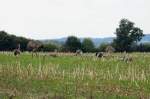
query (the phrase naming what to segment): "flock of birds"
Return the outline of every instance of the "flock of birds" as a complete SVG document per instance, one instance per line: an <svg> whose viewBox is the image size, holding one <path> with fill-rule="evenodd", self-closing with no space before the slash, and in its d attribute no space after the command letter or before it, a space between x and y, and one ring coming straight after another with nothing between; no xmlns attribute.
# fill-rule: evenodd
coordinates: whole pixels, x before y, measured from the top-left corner
<svg viewBox="0 0 150 99"><path fill-rule="evenodd" d="M115 52L115 50L112 46L108 46L107 48L106 46L105 52L97 52L95 53L95 57L100 58L110 57L111 55L111 53ZM35 56L39 55L38 54L37 49L38 51L38 47L39 49L41 45L39 42L31 41L30 41L27 46L30 50L32 53L32 57ZM121 54L123 55L122 56L118 58L120 60L128 63L129 62L133 61L133 58L130 56L125 52ZM14 51L14 55L17 56L21 54L20 45L19 43ZM83 51L81 50L76 50L76 52L71 55L79 56L82 56L83 55ZM57 55L58 51L56 49L54 52L49 54L49 56L56 57L57 57Z"/></svg>
<svg viewBox="0 0 150 99"><path fill-rule="evenodd" d="M109 57L113 57L116 58L116 56L113 56L112 52L96 52L94 56L101 59ZM133 61L133 57L129 56L130 55L125 52L123 53L122 54L120 57L117 57L118 60L123 61L127 63L132 62ZM78 50L74 53L64 53L61 55L68 55L79 56L83 56L83 54L84 54L82 50ZM48 55L49 56L53 57L57 57L60 55L57 55L62 53L60 53L56 50L54 52L50 52ZM20 47L18 47L18 48L14 50L14 55L17 57L21 54ZM34 57L36 57L40 54L33 49L31 53L32 53L32 57L36 56ZM47 53L46 55L43 55L44 57L47 56Z"/></svg>

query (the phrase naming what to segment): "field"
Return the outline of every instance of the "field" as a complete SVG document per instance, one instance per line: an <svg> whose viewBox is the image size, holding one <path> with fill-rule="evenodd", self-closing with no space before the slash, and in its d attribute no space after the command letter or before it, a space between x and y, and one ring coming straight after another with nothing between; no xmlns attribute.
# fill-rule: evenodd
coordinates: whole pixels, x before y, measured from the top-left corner
<svg viewBox="0 0 150 99"><path fill-rule="evenodd" d="M133 57L133 61L127 63L118 59L123 55L120 53L116 53L111 56L107 57L101 59L94 57L94 54L84 55L83 56L61 55L56 57L47 55L49 53L40 53L40 55L36 57L32 57L31 53L23 53L17 57L13 56L13 53L7 52L1 52L0 55L0 99L146 99L150 98L150 53L134 53L128 54Z"/></svg>

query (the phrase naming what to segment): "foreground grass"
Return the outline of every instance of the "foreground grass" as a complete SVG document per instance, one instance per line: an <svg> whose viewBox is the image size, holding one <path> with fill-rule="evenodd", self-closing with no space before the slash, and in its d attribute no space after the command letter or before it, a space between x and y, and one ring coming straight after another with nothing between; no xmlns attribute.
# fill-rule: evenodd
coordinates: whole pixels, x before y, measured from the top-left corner
<svg viewBox="0 0 150 99"><path fill-rule="evenodd" d="M32 57L29 53L24 53L18 57L14 57L12 53L1 53L0 56L0 99L8 99L12 96L14 96L14 99L121 99L145 99L149 98L150 94L150 53L133 53L129 55L133 57L133 61L129 63L122 62L118 58L122 54L114 54L115 57L109 57L102 59L98 59L94 57L88 56L89 57L82 56L84 57L78 56L64 56L54 57L46 56L41 54L41 55L37 57Z"/></svg>

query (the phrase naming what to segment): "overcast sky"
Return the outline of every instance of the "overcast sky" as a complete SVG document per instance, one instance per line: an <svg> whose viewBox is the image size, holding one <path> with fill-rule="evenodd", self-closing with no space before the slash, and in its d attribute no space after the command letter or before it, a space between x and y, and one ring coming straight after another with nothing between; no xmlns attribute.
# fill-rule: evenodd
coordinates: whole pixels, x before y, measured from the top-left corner
<svg viewBox="0 0 150 99"><path fill-rule="evenodd" d="M14 34L18 36L23 36L36 39L47 39L64 37L70 35L74 35L80 37L105 37L114 36L114 33L117 26L118 28L118 23L122 18L126 18L136 23L136 27L137 26L144 30L144 33L150 33L150 0L0 0L0 30L4 30L11 34Z"/></svg>

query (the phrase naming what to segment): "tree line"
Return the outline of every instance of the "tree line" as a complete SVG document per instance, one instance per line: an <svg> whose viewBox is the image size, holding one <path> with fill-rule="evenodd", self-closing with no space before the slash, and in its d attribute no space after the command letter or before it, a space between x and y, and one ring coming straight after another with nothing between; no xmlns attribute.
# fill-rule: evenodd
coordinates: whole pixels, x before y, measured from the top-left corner
<svg viewBox="0 0 150 99"><path fill-rule="evenodd" d="M42 43L42 42L31 39L29 39L22 37L18 37L14 35L11 35L4 31L0 31L0 51L12 51L18 47L18 43L20 46L21 51L30 51L33 49L29 48L29 44L31 47L36 41L36 45L39 44L40 46L38 50L39 51L45 51L43 52L50 51L55 51L55 50L67 52L74 52L79 49L81 49L86 52L90 52L94 51L95 46L94 45L91 39L89 38L84 39L82 43L82 45L79 39L77 37L73 36L68 37L68 38L65 44L64 44L60 46L59 46L56 44L49 43L47 44ZM32 40L33 44L31 42Z"/></svg>
<svg viewBox="0 0 150 99"><path fill-rule="evenodd" d="M11 35L4 31L0 31L0 51L10 51L14 50L17 46L19 43L21 46L21 50L23 51L27 50L27 46L29 39L27 39L23 37L18 37L14 35Z"/></svg>
<svg viewBox="0 0 150 99"><path fill-rule="evenodd" d="M57 50L63 52L76 52L76 50L81 50L84 52L104 52L108 46L112 46L115 50L117 52L124 52L122 51L131 52L135 51L140 52L149 52L150 50L150 43L138 43L142 38L144 36L143 32L140 28L135 26L135 24L127 19L121 19L121 22L120 20L119 25L115 32L116 36L112 43L105 43L99 45L101 46L97 47L96 48L93 42L90 38L86 38L82 41L77 37L73 36L69 36L65 42L65 43L60 46L59 46L56 44L51 43L45 44L39 41L29 39L22 37L18 37L14 35L11 35L4 31L0 31L0 51L12 51L16 48L19 43L20 45L20 49L23 51L29 51L28 44L30 41L39 42L41 45L38 51L53 51Z"/></svg>

